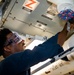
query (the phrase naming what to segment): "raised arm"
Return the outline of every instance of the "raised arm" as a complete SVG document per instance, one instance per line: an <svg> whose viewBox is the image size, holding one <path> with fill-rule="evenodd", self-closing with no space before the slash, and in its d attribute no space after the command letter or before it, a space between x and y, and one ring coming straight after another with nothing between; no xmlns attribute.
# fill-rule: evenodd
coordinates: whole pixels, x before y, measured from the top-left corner
<svg viewBox="0 0 74 75"><path fill-rule="evenodd" d="M63 29L58 35L58 41L57 41L60 46L62 46L66 40L68 32L67 29L67 23L66 23Z"/></svg>
<svg viewBox="0 0 74 75"><path fill-rule="evenodd" d="M68 38L70 33L72 34L74 32L72 32L74 29L74 18L69 20L68 20L63 29L58 35L58 43L61 47ZM68 32L67 27L68 23L68 21L70 25L68 26L70 27Z"/></svg>

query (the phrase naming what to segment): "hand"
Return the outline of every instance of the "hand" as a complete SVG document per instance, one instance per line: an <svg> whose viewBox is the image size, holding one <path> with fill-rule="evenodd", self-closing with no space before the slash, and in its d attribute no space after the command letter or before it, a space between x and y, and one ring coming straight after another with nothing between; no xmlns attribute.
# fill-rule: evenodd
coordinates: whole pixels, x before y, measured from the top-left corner
<svg viewBox="0 0 74 75"><path fill-rule="evenodd" d="M74 30L74 24L70 24L70 29L71 31Z"/></svg>

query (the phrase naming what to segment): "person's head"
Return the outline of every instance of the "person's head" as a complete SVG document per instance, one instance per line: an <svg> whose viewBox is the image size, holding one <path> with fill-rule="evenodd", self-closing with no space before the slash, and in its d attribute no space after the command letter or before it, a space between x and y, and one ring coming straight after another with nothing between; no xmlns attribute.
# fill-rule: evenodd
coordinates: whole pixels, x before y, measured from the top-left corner
<svg viewBox="0 0 74 75"><path fill-rule="evenodd" d="M0 31L0 56L3 55L5 57L10 56L8 55L12 54L16 52L19 52L24 50L24 40L20 40L22 39L16 34L11 32L13 31L8 30L10 29L5 28L1 30Z"/></svg>

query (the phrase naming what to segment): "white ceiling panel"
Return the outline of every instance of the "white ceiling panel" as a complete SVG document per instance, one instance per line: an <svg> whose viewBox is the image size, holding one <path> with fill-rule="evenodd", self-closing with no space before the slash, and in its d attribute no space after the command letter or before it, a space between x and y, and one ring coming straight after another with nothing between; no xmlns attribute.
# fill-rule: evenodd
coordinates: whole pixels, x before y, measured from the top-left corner
<svg viewBox="0 0 74 75"><path fill-rule="evenodd" d="M62 28L63 23L58 17L57 15L53 17L52 16L52 20L49 19L42 16L42 15L46 15L47 13L46 14L48 7L49 9L50 5L46 0L37 0L40 2L36 9L30 13L29 13L23 9L22 10L22 6L24 2L24 0L20 1L22 0L15 0L11 1L11 2L6 12L3 17L3 18L7 20L7 22L6 20L3 26L8 27L14 30L16 30L22 33L26 33L34 35L38 34L36 35L48 36L47 32L48 33L49 33L53 35L62 30L63 26ZM43 29L40 27L36 27L36 25L38 22L36 21L40 21L43 25L46 24L45 28ZM27 26L30 25L32 26ZM23 29L20 29L21 28Z"/></svg>
<svg viewBox="0 0 74 75"><path fill-rule="evenodd" d="M48 32L36 27L32 25L29 25L28 23L20 21L16 19L14 19L10 17L9 16L6 22L5 21L4 27L11 29L24 34L37 35L50 37L54 34L50 31Z"/></svg>
<svg viewBox="0 0 74 75"><path fill-rule="evenodd" d="M15 0L11 1L11 2L9 6L7 9L7 10L3 17L5 20L5 24L4 22L3 26L10 28L10 29L18 31L18 32L26 34L27 33L33 35L38 35L50 37L52 36L48 34L50 34L54 35L56 33L62 30L62 28L60 24L59 26L60 22L59 20L59 22L53 18L53 20L50 20L41 16L42 15L46 14L46 12L48 8L50 5L47 1L41 0L39 0L40 4L38 6L35 11L34 11L30 14L26 11L23 9L22 10L22 6L24 2L24 0L20 1L22 0ZM46 27L43 29L41 27L37 27L36 25L38 20L39 21ZM56 18L57 19L58 19L57 15ZM45 23L46 25L47 26L44 25Z"/></svg>

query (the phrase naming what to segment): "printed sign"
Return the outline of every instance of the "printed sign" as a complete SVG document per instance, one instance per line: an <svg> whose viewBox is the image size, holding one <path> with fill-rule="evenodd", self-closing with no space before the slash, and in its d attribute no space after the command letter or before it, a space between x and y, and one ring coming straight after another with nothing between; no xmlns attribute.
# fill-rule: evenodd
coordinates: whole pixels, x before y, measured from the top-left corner
<svg viewBox="0 0 74 75"><path fill-rule="evenodd" d="M29 10L30 11L34 11L35 9L39 4L40 3L36 0L26 0L23 5L23 8L28 11Z"/></svg>

